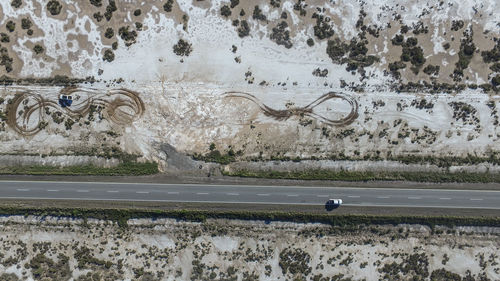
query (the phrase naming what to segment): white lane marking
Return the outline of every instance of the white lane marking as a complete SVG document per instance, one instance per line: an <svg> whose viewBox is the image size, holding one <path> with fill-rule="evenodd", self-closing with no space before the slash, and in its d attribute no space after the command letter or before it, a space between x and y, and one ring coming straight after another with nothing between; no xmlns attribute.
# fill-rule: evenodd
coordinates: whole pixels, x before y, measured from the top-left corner
<svg viewBox="0 0 500 281"><path fill-rule="evenodd" d="M480 201L484 199L480 198L470 198L470 200L476 201Z"/></svg>
<svg viewBox="0 0 500 281"><path fill-rule="evenodd" d="M421 199L421 197L414 197L410 196L412 197L408 197L408 199Z"/></svg>
<svg viewBox="0 0 500 281"><path fill-rule="evenodd" d="M297 197L300 195L296 194L287 194L287 197Z"/></svg>
<svg viewBox="0 0 500 281"><path fill-rule="evenodd" d="M238 193L226 193L226 195L237 196L240 194Z"/></svg>
<svg viewBox="0 0 500 281"><path fill-rule="evenodd" d="M17 189L17 191L21 191L25 192L26 191L30 191L30 189Z"/></svg>
<svg viewBox="0 0 500 281"><path fill-rule="evenodd" d="M47 192L59 192L59 190L49 189L51 190L47 190Z"/></svg>
<svg viewBox="0 0 500 281"><path fill-rule="evenodd" d="M387 199L391 197L387 196L379 196L376 198L381 199Z"/></svg>
<svg viewBox="0 0 500 281"><path fill-rule="evenodd" d="M167 192L167 194L179 194L179 192Z"/></svg>
<svg viewBox="0 0 500 281"><path fill-rule="evenodd" d="M89 192L89 190L77 190L77 192L84 193Z"/></svg>
<svg viewBox="0 0 500 281"><path fill-rule="evenodd" d="M142 194L147 194L150 192L146 191L138 191L135 193Z"/></svg>
<svg viewBox="0 0 500 281"><path fill-rule="evenodd" d="M271 194L257 194L257 196L268 196Z"/></svg>
<svg viewBox="0 0 500 281"><path fill-rule="evenodd" d="M347 196L350 198L360 198L360 196Z"/></svg>
<svg viewBox="0 0 500 281"><path fill-rule="evenodd" d="M210 193L206 193L205 193L200 192L195 194L199 195L207 195Z"/></svg>
<svg viewBox="0 0 500 281"><path fill-rule="evenodd" d="M447 197L445 198L438 198L441 200L450 200L452 199Z"/></svg>
<svg viewBox="0 0 500 281"><path fill-rule="evenodd" d="M109 190L106 192L111 193L117 193L120 191L113 190Z"/></svg>
<svg viewBox="0 0 500 281"><path fill-rule="evenodd" d="M317 195L317 197L323 197L327 198L330 196L328 195Z"/></svg>

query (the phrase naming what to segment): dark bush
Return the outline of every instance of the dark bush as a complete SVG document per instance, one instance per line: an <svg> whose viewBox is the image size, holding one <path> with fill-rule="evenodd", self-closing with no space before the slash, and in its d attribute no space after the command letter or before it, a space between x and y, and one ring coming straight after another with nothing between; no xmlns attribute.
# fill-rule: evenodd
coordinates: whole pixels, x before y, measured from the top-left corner
<svg viewBox="0 0 500 281"><path fill-rule="evenodd" d="M47 6L47 10L51 13L50 14L54 16L60 14L62 7L62 5L56 0L52 0L48 2L46 8Z"/></svg>
<svg viewBox="0 0 500 281"><path fill-rule="evenodd" d="M391 39L393 45L402 45L404 41L404 36L400 34L396 35L392 38L392 41Z"/></svg>
<svg viewBox="0 0 500 281"><path fill-rule="evenodd" d="M173 5L174 1L172 0L168 0L163 6L164 11L167 12L171 12L172 10Z"/></svg>
<svg viewBox="0 0 500 281"><path fill-rule="evenodd" d="M241 17L245 16L246 13L245 12L243 9L241 9L240 14Z"/></svg>
<svg viewBox="0 0 500 281"><path fill-rule="evenodd" d="M287 19L288 16L286 12L284 10L281 14L280 18L283 19Z"/></svg>
<svg viewBox="0 0 500 281"><path fill-rule="evenodd" d="M115 50L118 48L118 41L117 43L116 41L112 43L112 49Z"/></svg>
<svg viewBox="0 0 500 281"><path fill-rule="evenodd" d="M0 33L0 42L6 43L10 42L10 40L9 36L5 33Z"/></svg>
<svg viewBox="0 0 500 281"><path fill-rule="evenodd" d="M332 40L328 40L327 44L327 48L326 51L328 55L332 60L333 62L337 63L341 63L341 58L345 55L347 51L348 45L342 42L337 38L338 39Z"/></svg>
<svg viewBox="0 0 500 281"><path fill-rule="evenodd" d="M490 69L495 72L500 72L500 63L496 63L492 65L491 64Z"/></svg>
<svg viewBox="0 0 500 281"><path fill-rule="evenodd" d="M327 77L328 73L328 69L324 69L322 70L319 68L315 69L312 73L312 75L319 77Z"/></svg>
<svg viewBox="0 0 500 281"><path fill-rule="evenodd" d="M443 44L443 48L446 50L448 50L450 47L450 43L447 42Z"/></svg>
<svg viewBox="0 0 500 281"><path fill-rule="evenodd" d="M334 35L334 31L331 25L331 20L330 18L320 14L314 13L312 17L316 19L316 24L313 28L314 30L314 34L317 38L321 40L324 39L329 38Z"/></svg>
<svg viewBox="0 0 500 281"><path fill-rule="evenodd" d="M390 71L398 71L399 69L403 69L407 66L406 65L405 63L401 61L396 61L398 62L389 63L388 67Z"/></svg>
<svg viewBox="0 0 500 281"><path fill-rule="evenodd" d="M231 12L232 13L230 8L228 7L230 6L225 5L223 6L222 6L220 11L222 16L227 17L231 16Z"/></svg>
<svg viewBox="0 0 500 281"><path fill-rule="evenodd" d="M242 20L241 22L240 20L240 26L237 30L239 37L244 38L242 37L248 36L250 32L250 28L247 21L246 20Z"/></svg>
<svg viewBox="0 0 500 281"><path fill-rule="evenodd" d="M30 29L32 26L33 25L30 19L26 18L23 18L21 21L21 25L22 29Z"/></svg>
<svg viewBox="0 0 500 281"><path fill-rule="evenodd" d="M142 30L143 24L140 22L136 22L135 25L137 30Z"/></svg>
<svg viewBox="0 0 500 281"><path fill-rule="evenodd" d="M262 15L262 10L260 9L258 5L257 4L254 8L253 14L252 18L257 20L266 21L267 19L265 15L263 13Z"/></svg>
<svg viewBox="0 0 500 281"><path fill-rule="evenodd" d="M41 46L42 45L36 44L33 49L33 50L36 54L40 54L44 52L44 48Z"/></svg>
<svg viewBox="0 0 500 281"><path fill-rule="evenodd" d="M315 44L313 39L312 38L308 38L306 42L309 47L315 46L313 45Z"/></svg>
<svg viewBox="0 0 500 281"><path fill-rule="evenodd" d="M105 17L99 12L97 12L93 14L93 18L96 19L97 22L99 22Z"/></svg>
<svg viewBox="0 0 500 281"><path fill-rule="evenodd" d="M272 32L270 36L270 39L276 42L276 44L281 45L288 49L292 47L293 45L290 40L290 33L288 27L288 25L286 21L282 21L282 22L272 29Z"/></svg>
<svg viewBox="0 0 500 281"><path fill-rule="evenodd" d="M102 0L90 0L90 3L95 6L97 7L101 7L102 5Z"/></svg>
<svg viewBox="0 0 500 281"><path fill-rule="evenodd" d="M136 17L141 15L142 12L141 9L136 9L133 14L135 15L133 16L137 16Z"/></svg>
<svg viewBox="0 0 500 281"><path fill-rule="evenodd" d="M495 46L490 50L481 52L481 55L485 63L498 62L500 61L500 40L497 40L497 42Z"/></svg>
<svg viewBox="0 0 500 281"><path fill-rule="evenodd" d="M114 32L112 28L110 28L110 27L106 29L104 36L109 39L110 39L114 36Z"/></svg>
<svg viewBox="0 0 500 281"><path fill-rule="evenodd" d="M180 39L177 44L174 45L173 48L174 53L179 56L189 56L192 51L192 45L186 41L182 39Z"/></svg>
<svg viewBox="0 0 500 281"><path fill-rule="evenodd" d="M27 34L28 35L30 36L33 35L33 30L32 29L28 29Z"/></svg>
<svg viewBox="0 0 500 281"><path fill-rule="evenodd" d="M230 3L230 7L232 8L236 7L239 3L239 0L231 0Z"/></svg>
<svg viewBox="0 0 500 281"><path fill-rule="evenodd" d="M500 85L500 75L495 75L497 76L493 77L491 81L492 85L496 87Z"/></svg>
<svg viewBox="0 0 500 281"><path fill-rule="evenodd" d="M305 8L307 7L307 3L306 5L305 0L297 0L297 2L293 5L294 10L299 11L300 16L306 16L306 12Z"/></svg>
<svg viewBox="0 0 500 281"><path fill-rule="evenodd" d="M103 58L104 61L111 62L115 59L115 56L112 50L108 49L106 50L105 50Z"/></svg>
<svg viewBox="0 0 500 281"><path fill-rule="evenodd" d="M22 4L22 0L12 0L11 2L11 6L15 8L19 8Z"/></svg>
<svg viewBox="0 0 500 281"><path fill-rule="evenodd" d="M453 19L452 24L451 30L456 31L457 31L462 28L464 27L464 23L463 20L454 20Z"/></svg>
<svg viewBox="0 0 500 281"><path fill-rule="evenodd" d="M129 31L129 26L125 26L127 27L120 27L118 33L123 40L127 42L124 44L128 47L134 43L137 36L137 32L135 30Z"/></svg>
<svg viewBox="0 0 500 281"><path fill-rule="evenodd" d="M439 65L433 66L435 65L427 65L423 70L423 72L429 75L438 75L440 68L440 66Z"/></svg>
<svg viewBox="0 0 500 281"><path fill-rule="evenodd" d="M6 25L6 28L9 32L13 32L15 29L15 23L12 21L8 21Z"/></svg>

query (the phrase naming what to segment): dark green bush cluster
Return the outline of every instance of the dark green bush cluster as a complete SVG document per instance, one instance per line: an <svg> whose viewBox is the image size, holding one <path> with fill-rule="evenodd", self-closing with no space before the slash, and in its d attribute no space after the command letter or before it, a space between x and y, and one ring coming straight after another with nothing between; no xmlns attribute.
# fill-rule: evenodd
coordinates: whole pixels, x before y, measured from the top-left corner
<svg viewBox="0 0 500 281"><path fill-rule="evenodd" d="M334 40L328 40L327 45L326 51L328 55L334 63L342 64L347 63L347 67L346 70L353 71L358 69L362 69L373 64L374 62L379 61L378 57L371 55L366 55L368 50L366 46L369 42L365 39L361 39L359 42L357 38L352 39L349 44L344 43L337 38Z"/></svg>
<svg viewBox="0 0 500 281"><path fill-rule="evenodd" d="M258 5L255 5L253 13L252 18L257 20L266 21L267 19L267 18L263 13L262 15L262 11Z"/></svg>
<svg viewBox="0 0 500 281"><path fill-rule="evenodd" d="M25 266L30 269L31 267L33 276L36 280L66 280L71 278L71 274L69 264L69 258L63 254L59 254L57 258L58 262L57 263L52 260L41 253L39 253L29 261Z"/></svg>
<svg viewBox="0 0 500 281"><path fill-rule="evenodd" d="M408 62L408 61L413 65L412 70L416 75L419 71L420 67L426 62L426 60L423 54L423 49L419 46L417 46L418 42L417 38L411 37L406 40L406 42L402 44L403 50L402 49L401 61Z"/></svg>
<svg viewBox="0 0 500 281"><path fill-rule="evenodd" d="M94 269L97 267L101 267L107 269L111 268L112 264L110 261L98 260L100 259L95 258L93 252L87 247L83 246L78 249L75 252L74 256L78 263L77 267L79 268L77 269Z"/></svg>
<svg viewBox="0 0 500 281"><path fill-rule="evenodd" d="M496 87L500 86L500 75L497 75L493 77L491 81L492 85Z"/></svg>
<svg viewBox="0 0 500 281"><path fill-rule="evenodd" d="M6 25L6 28L9 32L13 32L15 29L16 24L12 21L10 21L12 20L8 21Z"/></svg>
<svg viewBox="0 0 500 281"><path fill-rule="evenodd" d="M462 281L462 279L460 275L446 270L443 268L441 268L433 271L430 276L430 280L437 281Z"/></svg>
<svg viewBox="0 0 500 281"><path fill-rule="evenodd" d="M101 20L105 17L99 12L97 12L93 14L93 18L96 19L97 22L103 21Z"/></svg>
<svg viewBox="0 0 500 281"><path fill-rule="evenodd" d="M282 21L282 22L272 29L272 32L270 36L270 39L276 42L276 44L281 45L288 49L292 47L293 45L290 40L290 33L287 22L286 21Z"/></svg>
<svg viewBox="0 0 500 281"><path fill-rule="evenodd" d="M136 41L137 33L135 30L129 31L129 26L125 26L127 27L120 27L118 33L120 36L125 42L125 44L127 47L135 43Z"/></svg>
<svg viewBox="0 0 500 281"><path fill-rule="evenodd" d="M33 49L33 50L37 55L42 53L44 52L44 48L41 45L37 44L36 44Z"/></svg>
<svg viewBox="0 0 500 281"><path fill-rule="evenodd" d="M136 15L136 17L141 15L142 13L141 9L136 9L133 14L135 17Z"/></svg>
<svg viewBox="0 0 500 281"><path fill-rule="evenodd" d="M245 20L241 20L240 23L240 27L238 27L237 32L238 32L238 36L241 38L248 36L250 33L250 28L247 21Z"/></svg>
<svg viewBox="0 0 500 281"><path fill-rule="evenodd" d="M8 55L8 51L7 48L3 47L0 47L0 67L1 65L5 66L6 72L8 73L12 71L13 70L12 66L13 62L13 59Z"/></svg>
<svg viewBox="0 0 500 281"><path fill-rule="evenodd" d="M33 25L30 19L26 18L23 18L21 21L21 25L22 29L27 30L25 29L30 29L32 26Z"/></svg>
<svg viewBox="0 0 500 281"><path fill-rule="evenodd" d="M115 1L113 0L109 0L108 5L106 7L106 13L105 11L104 16L108 22L109 21L110 21L112 17L112 15L116 10L117 12L117 7Z"/></svg>
<svg viewBox="0 0 500 281"><path fill-rule="evenodd" d="M451 30L456 31L457 31L463 28L464 26L464 21L462 20L453 20L452 23Z"/></svg>
<svg viewBox="0 0 500 281"><path fill-rule="evenodd" d="M174 0L167 0L167 1L163 6L164 11L166 12L170 12L172 11L172 7L173 7Z"/></svg>
<svg viewBox="0 0 500 281"><path fill-rule="evenodd" d="M104 36L109 39L111 39L114 35L114 33L113 28L110 27L106 29Z"/></svg>
<svg viewBox="0 0 500 281"><path fill-rule="evenodd" d="M500 40L498 40L497 39L496 44L491 50L481 52L481 56L482 56L484 62L486 63L499 62L500 60Z"/></svg>
<svg viewBox="0 0 500 281"><path fill-rule="evenodd" d="M402 277L409 275L422 277L418 280L425 280L429 275L428 267L429 265L429 261L427 256L424 252L419 254L413 254L403 258L403 260L401 263L393 262L389 264L385 264L382 268L379 269L379 272L383 274L382 280L403 280L406 278Z"/></svg>
<svg viewBox="0 0 500 281"><path fill-rule="evenodd" d="M115 57L115 56L112 50L110 49L106 49L104 53L103 60L109 62L110 62L114 61Z"/></svg>
<svg viewBox="0 0 500 281"><path fill-rule="evenodd" d="M428 64L423 70L423 72L429 75L438 75L440 70L440 66L438 65L432 65Z"/></svg>
<svg viewBox="0 0 500 281"><path fill-rule="evenodd" d="M239 0L231 0L230 3L230 7L232 8L236 7L239 3Z"/></svg>
<svg viewBox="0 0 500 281"><path fill-rule="evenodd" d="M477 113L477 111L472 105L462 102L450 102L449 104L452 108L454 112L453 117L457 121L461 119L465 123L469 118Z"/></svg>
<svg viewBox="0 0 500 281"><path fill-rule="evenodd" d="M235 152L230 148L228 151L223 154L218 150L217 151L216 147L214 143L211 143L209 149L210 152L204 155L199 154L195 154L192 156L194 160L209 162L218 163L224 165L226 165L230 163L235 161L236 157L242 154L242 151Z"/></svg>
<svg viewBox="0 0 500 281"><path fill-rule="evenodd" d="M293 5L294 10L299 11L300 16L306 16L306 11L307 3L306 5L305 0L297 0L297 2Z"/></svg>
<svg viewBox="0 0 500 281"><path fill-rule="evenodd" d="M89 0L92 5L96 7L101 7L102 5L102 0Z"/></svg>
<svg viewBox="0 0 500 281"><path fill-rule="evenodd" d="M315 69L312 73L312 75L319 77L326 77L328 74L328 69L324 69L322 70L319 68Z"/></svg>
<svg viewBox="0 0 500 281"><path fill-rule="evenodd" d="M452 75L454 81L458 82L462 80L463 75L463 71L467 68L471 60L476 49L472 36L473 35L472 28L463 32L465 38L462 38L459 53L458 51L459 61L455 65L454 71Z"/></svg>
<svg viewBox="0 0 500 281"><path fill-rule="evenodd" d="M270 5L275 8L279 8L281 4L281 0L270 0Z"/></svg>
<svg viewBox="0 0 500 281"><path fill-rule="evenodd" d="M232 13L230 8L228 7L230 6L224 5L223 5L220 10L222 16L227 17L231 16L231 12Z"/></svg>
<svg viewBox="0 0 500 281"><path fill-rule="evenodd" d="M315 12L311 17L316 19L316 25L313 27L314 31L314 35L320 40L329 38L334 35L334 31L330 22L332 22L331 21L330 17L325 16L321 14L319 14Z"/></svg>
<svg viewBox="0 0 500 281"><path fill-rule="evenodd" d="M313 45L315 44L313 39L312 38L308 38L306 42L309 47L315 46Z"/></svg>
<svg viewBox="0 0 500 281"><path fill-rule="evenodd" d="M189 56L192 51L192 45L188 42L182 39L178 39L180 40L173 46L173 51L176 55L181 56Z"/></svg>
<svg viewBox="0 0 500 281"><path fill-rule="evenodd" d="M54 15L59 15L61 11L62 7L62 5L56 0L50 0L47 4L46 8L50 13L51 15L56 16Z"/></svg>
<svg viewBox="0 0 500 281"><path fill-rule="evenodd" d="M5 33L0 33L0 42L5 43L9 43L10 41L10 37Z"/></svg>
<svg viewBox="0 0 500 281"><path fill-rule="evenodd" d="M424 26L424 25L422 21L419 21L415 24L413 24L413 34L418 35L422 33L428 34L428 26Z"/></svg>
<svg viewBox="0 0 500 281"><path fill-rule="evenodd" d="M22 4L22 0L12 0L11 2L11 6L15 8L19 8Z"/></svg>
<svg viewBox="0 0 500 281"><path fill-rule="evenodd" d="M411 106L414 106L419 109L431 109L435 106L434 105L432 102L428 101L424 98L425 99L418 100L414 100L411 102Z"/></svg>
<svg viewBox="0 0 500 281"><path fill-rule="evenodd" d="M309 265L311 259L310 255L306 252L299 248L295 249L287 248L280 252L279 261L279 265L284 275L290 274L293 276L300 276L302 280L311 273L312 269Z"/></svg>

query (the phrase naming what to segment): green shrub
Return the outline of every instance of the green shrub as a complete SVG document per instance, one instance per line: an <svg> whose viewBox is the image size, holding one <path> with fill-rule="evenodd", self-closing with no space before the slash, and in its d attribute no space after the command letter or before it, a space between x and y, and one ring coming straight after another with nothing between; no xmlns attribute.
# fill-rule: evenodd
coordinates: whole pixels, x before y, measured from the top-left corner
<svg viewBox="0 0 500 281"><path fill-rule="evenodd" d="M90 0L90 3L95 6L97 7L101 7L102 5L102 0Z"/></svg>
<svg viewBox="0 0 500 281"><path fill-rule="evenodd" d="M26 18L23 18L21 21L21 25L22 29L30 29L32 26L33 25L30 19Z"/></svg>
<svg viewBox="0 0 500 281"><path fill-rule="evenodd" d="M114 36L114 32L112 28L110 28L110 27L106 29L104 36L109 39L110 39Z"/></svg>
<svg viewBox="0 0 500 281"><path fill-rule="evenodd" d="M19 8L22 4L22 0L12 0L11 2L11 6L15 8Z"/></svg>
<svg viewBox="0 0 500 281"><path fill-rule="evenodd" d="M306 42L309 47L315 46L313 45L315 44L313 39L312 38L308 38Z"/></svg>
<svg viewBox="0 0 500 281"><path fill-rule="evenodd" d="M493 77L491 81L492 85L496 87L500 85L500 75L495 75L497 76Z"/></svg>
<svg viewBox="0 0 500 281"><path fill-rule="evenodd" d="M168 0L163 6L164 11L166 12L170 12L172 11L172 7L173 7L174 0Z"/></svg>
<svg viewBox="0 0 500 281"><path fill-rule="evenodd" d="M231 16L231 12L232 13L230 8L228 7L230 6L224 5L223 5L220 10L220 12L222 16L227 17Z"/></svg>
<svg viewBox="0 0 500 281"><path fill-rule="evenodd" d="M250 28L247 21L245 20L241 20L240 23L240 27L237 29L238 35L241 38L248 36L250 33Z"/></svg>
<svg viewBox="0 0 500 281"><path fill-rule="evenodd" d="M189 56L192 51L192 45L186 41L182 39L179 39L178 43L173 46L173 51L176 55L181 56Z"/></svg>
<svg viewBox="0 0 500 281"><path fill-rule="evenodd" d="M36 54L40 54L44 52L44 48L41 45L37 44L36 44L33 49L33 50L35 53Z"/></svg>
<svg viewBox="0 0 500 281"><path fill-rule="evenodd" d="M62 5L56 0L50 0L47 4L46 8L50 13L51 15L56 16L54 15L59 15L61 11L62 7Z"/></svg>
<svg viewBox="0 0 500 281"><path fill-rule="evenodd" d="M292 47L293 45L290 40L290 32L288 28L288 25L286 21L282 21L282 22L272 29L272 32L270 36L270 39L276 42L276 44L281 45L288 49Z"/></svg>
<svg viewBox="0 0 500 281"><path fill-rule="evenodd" d="M5 33L0 33L0 42L6 43L10 42L10 40L9 36Z"/></svg>
<svg viewBox="0 0 500 281"><path fill-rule="evenodd" d="M6 25L6 29L10 32L13 32L15 29L15 24L14 22L10 20L11 21L8 21Z"/></svg>
<svg viewBox="0 0 500 281"><path fill-rule="evenodd" d="M104 53L103 60L109 62L110 62L114 61L115 57L115 56L112 50L108 49L106 49Z"/></svg>
<svg viewBox="0 0 500 281"><path fill-rule="evenodd" d="M232 8L236 7L239 3L239 0L231 0L230 3L230 7Z"/></svg>
<svg viewBox="0 0 500 281"><path fill-rule="evenodd" d="M253 13L252 18L257 20L266 21L267 19L265 15L263 13L262 15L262 10L260 9L258 5L255 5Z"/></svg>
<svg viewBox="0 0 500 281"><path fill-rule="evenodd" d="M137 16L136 17L141 15L142 12L141 9L136 9L133 14L135 15L133 16Z"/></svg>

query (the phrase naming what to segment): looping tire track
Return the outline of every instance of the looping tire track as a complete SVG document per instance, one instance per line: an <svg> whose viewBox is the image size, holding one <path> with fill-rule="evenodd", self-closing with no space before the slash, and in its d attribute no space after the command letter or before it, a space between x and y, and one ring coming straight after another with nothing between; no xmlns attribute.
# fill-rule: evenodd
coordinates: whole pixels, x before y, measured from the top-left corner
<svg viewBox="0 0 500 281"><path fill-rule="evenodd" d="M69 95L81 92L89 94L89 97L79 102L72 108L65 107L65 108L60 107L56 101L44 99L40 94L31 91L27 91L17 94L13 99L8 108L7 121L7 125L23 136L31 136L36 134L41 131L41 122L45 122L45 115L42 111L47 107L51 107L61 112L66 116L75 119L89 114L92 105L103 107L105 118L115 124L120 125L127 125L143 115L145 110L145 106L138 93L127 89L116 89L110 90L105 93L96 93L95 91L78 88L65 88L60 91L61 94ZM21 105L30 98L34 100L34 104L24 106L22 115L18 115L18 110ZM35 114L38 114L38 122L33 125L28 125ZM133 114L123 110L127 108L133 112Z"/></svg>
<svg viewBox="0 0 500 281"><path fill-rule="evenodd" d="M358 116L358 104L356 100L349 96L338 93L332 92L323 95L309 104L303 107L293 108L294 109L278 110L274 109L266 105L253 95L248 93L235 91L233 92L225 92L224 94L226 98L241 98L249 100L256 104L266 116L274 118L275 120L282 121L286 120L293 116L308 116L316 119L330 126L343 126L351 124ZM340 99L349 103L351 107L351 111L345 117L338 119L330 119L315 113L314 108L324 102L325 102L331 99Z"/></svg>

